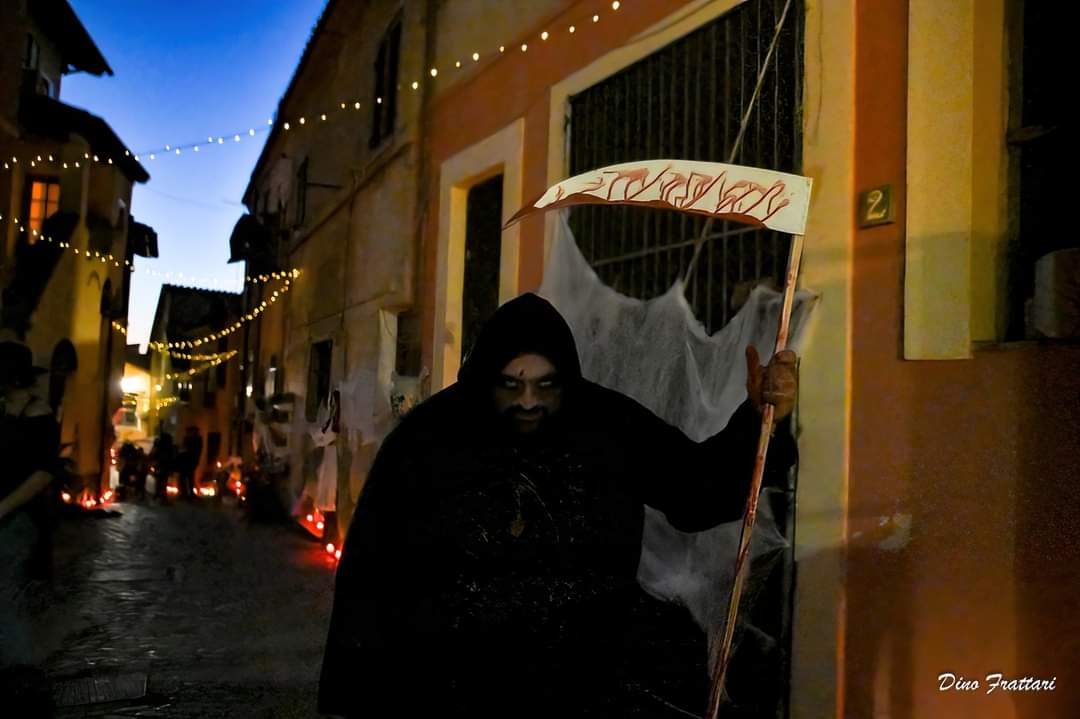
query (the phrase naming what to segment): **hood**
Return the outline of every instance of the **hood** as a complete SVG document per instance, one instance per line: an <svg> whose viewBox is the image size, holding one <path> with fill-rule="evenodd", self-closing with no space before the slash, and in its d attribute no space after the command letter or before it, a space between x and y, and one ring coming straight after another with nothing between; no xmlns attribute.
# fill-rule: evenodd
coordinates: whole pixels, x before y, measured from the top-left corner
<svg viewBox="0 0 1080 719"><path fill-rule="evenodd" d="M458 374L458 381L469 388L483 390L492 385L498 372L513 359L521 354L534 353L545 357L555 366L565 387L575 384L581 377L581 367L573 335L568 324L551 303L535 294L526 293L500 306L485 324Z"/></svg>

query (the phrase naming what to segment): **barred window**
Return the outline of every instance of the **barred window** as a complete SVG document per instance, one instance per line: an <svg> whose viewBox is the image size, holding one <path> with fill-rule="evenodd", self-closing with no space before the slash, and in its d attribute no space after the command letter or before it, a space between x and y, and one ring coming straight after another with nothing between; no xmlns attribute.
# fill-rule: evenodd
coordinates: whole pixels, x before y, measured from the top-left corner
<svg viewBox="0 0 1080 719"><path fill-rule="evenodd" d="M641 160L670 158L727 162L781 14L784 0L752 0L570 99L571 175L612 164ZM583 253L604 282L624 294L644 299L660 295L687 271L695 242L707 219L672 211L620 206L580 206L571 211L570 223ZM727 222L714 222L686 294L697 316L712 333L726 323L754 283L782 284L790 240L780 233ZM801 108L803 64L803 2L796 0L786 20L734 163L797 173L801 164Z"/></svg>
<svg viewBox="0 0 1080 719"><path fill-rule="evenodd" d="M372 129L369 145L373 149L393 134L396 117L398 74L402 28L402 21L400 16L393 21L380 42L375 67L375 96L372 103L373 111Z"/></svg>

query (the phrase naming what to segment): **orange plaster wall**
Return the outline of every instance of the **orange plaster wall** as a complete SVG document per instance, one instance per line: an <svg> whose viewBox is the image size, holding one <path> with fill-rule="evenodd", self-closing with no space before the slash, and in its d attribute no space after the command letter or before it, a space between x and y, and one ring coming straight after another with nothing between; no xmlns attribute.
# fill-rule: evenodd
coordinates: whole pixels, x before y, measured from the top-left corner
<svg viewBox="0 0 1080 719"><path fill-rule="evenodd" d="M525 120L523 190L525 202L540 195L547 187L549 87L612 50L625 44L629 39L687 4L686 0L654 0L624 3L617 13L610 12L610 2L587 0L568 3L560 14L541 26L529 28L513 43L507 43L507 54L461 85L447 90L434 101L427 144L431 176L426 179L429 197L421 253L422 361L430 368L433 358L435 265L439 209L439 169L442 163L462 150L480 142L522 116ZM520 286L523 291L537 288L542 278L544 235L544 217L538 216L521 222ZM553 36L543 44L538 38L540 31L550 28ZM561 31L573 23L579 29L573 37ZM597 12L603 19L594 25L589 18ZM521 42L528 42L528 52L520 52Z"/></svg>
<svg viewBox="0 0 1080 719"><path fill-rule="evenodd" d="M856 3L856 190L891 183L896 204L896 224L858 231L855 236L852 347L852 424L844 652L845 717L1032 717L1069 715L1065 708L1080 706L1080 601L1077 597L1080 489L1080 347L1030 345L998 350L978 350L970 361L906 361L902 359L907 36L907 0L879 0ZM992 671L1012 677L1057 677L1055 692L986 694L986 675ZM946 671L981 682L977 691L939 691L938 675ZM896 514L911 515L910 541L890 548L888 538L902 536L893 520L881 521Z"/></svg>

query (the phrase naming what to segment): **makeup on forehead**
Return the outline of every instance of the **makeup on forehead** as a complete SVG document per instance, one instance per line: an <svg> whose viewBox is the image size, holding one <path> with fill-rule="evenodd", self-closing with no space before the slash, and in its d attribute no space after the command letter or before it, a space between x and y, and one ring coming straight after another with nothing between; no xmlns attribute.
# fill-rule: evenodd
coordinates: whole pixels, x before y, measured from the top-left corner
<svg viewBox="0 0 1080 719"><path fill-rule="evenodd" d="M525 368L519 368L516 374L503 372L501 375L504 379L509 379L516 380L524 378L525 372ZM558 380L558 371L553 371L536 378L537 382L550 381Z"/></svg>

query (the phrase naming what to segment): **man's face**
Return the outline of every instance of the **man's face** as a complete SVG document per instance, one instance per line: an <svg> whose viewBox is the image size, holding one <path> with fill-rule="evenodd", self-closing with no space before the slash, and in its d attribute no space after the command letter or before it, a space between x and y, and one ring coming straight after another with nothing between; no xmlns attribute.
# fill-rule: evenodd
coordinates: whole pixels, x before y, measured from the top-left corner
<svg viewBox="0 0 1080 719"><path fill-rule="evenodd" d="M546 357L535 354L523 354L508 363L501 371L496 381L494 396L497 411L508 419L516 431L525 434L537 431L544 419L558 411L561 405L562 389L556 369Z"/></svg>

